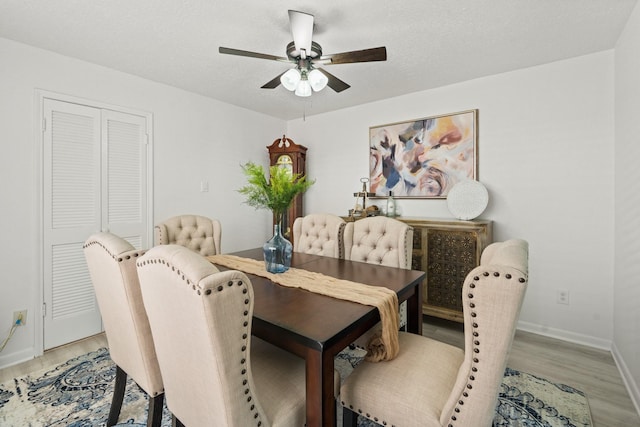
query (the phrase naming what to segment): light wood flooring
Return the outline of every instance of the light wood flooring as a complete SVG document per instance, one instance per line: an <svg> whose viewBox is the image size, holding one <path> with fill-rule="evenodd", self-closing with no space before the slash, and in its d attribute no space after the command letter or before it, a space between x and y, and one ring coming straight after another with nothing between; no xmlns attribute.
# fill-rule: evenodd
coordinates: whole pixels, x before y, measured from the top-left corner
<svg viewBox="0 0 640 427"><path fill-rule="evenodd" d="M611 352L517 330L507 365L511 368L541 377L553 382L565 384L584 392L588 398L594 427L640 427L640 419L613 359ZM423 328L423 335L463 348L464 340L462 324L429 317L425 317Z"/></svg>
<svg viewBox="0 0 640 427"><path fill-rule="evenodd" d="M512 368L545 378L553 382L563 383L583 391L587 396L591 410L594 427L640 427L640 418L631 400L610 352L525 332L517 331L508 364ZM73 357L107 345L105 336L101 334L74 343L49 350L43 356L24 363L0 370L0 384L15 378L67 360ZM464 343L462 325L426 316L423 335L463 348Z"/></svg>
<svg viewBox="0 0 640 427"><path fill-rule="evenodd" d="M2 369L0 369L0 384L4 383L18 377L50 367L64 362L76 356L88 353L102 347L108 347L106 337L103 333L45 351L44 355L25 362Z"/></svg>

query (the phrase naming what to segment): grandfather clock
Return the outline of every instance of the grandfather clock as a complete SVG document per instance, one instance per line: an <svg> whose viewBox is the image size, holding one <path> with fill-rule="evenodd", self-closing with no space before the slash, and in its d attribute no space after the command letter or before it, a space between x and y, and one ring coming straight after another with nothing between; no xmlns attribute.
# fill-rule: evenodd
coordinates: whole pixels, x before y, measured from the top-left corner
<svg viewBox="0 0 640 427"><path fill-rule="evenodd" d="M270 160L270 165L286 168L293 174L306 175L306 154L307 148L301 145L296 144L290 138L286 138L283 134L283 137L275 140L268 148ZM288 213L285 217L282 226L282 231L286 238L291 241L293 237L291 228L295 218L303 216L303 195L299 194L294 200Z"/></svg>

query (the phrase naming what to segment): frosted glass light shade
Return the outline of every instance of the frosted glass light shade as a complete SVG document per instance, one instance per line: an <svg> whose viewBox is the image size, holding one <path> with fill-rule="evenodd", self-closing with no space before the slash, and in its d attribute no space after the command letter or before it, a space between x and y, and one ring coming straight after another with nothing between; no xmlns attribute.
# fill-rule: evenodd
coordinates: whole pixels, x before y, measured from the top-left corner
<svg viewBox="0 0 640 427"><path fill-rule="evenodd" d="M297 69L293 68L283 74L280 78L281 83L287 90L292 91L296 90L296 88L301 79L300 73Z"/></svg>
<svg viewBox="0 0 640 427"><path fill-rule="evenodd" d="M303 97L307 97L311 95L312 93L311 85L310 85L308 80L300 80L295 91L295 95Z"/></svg>
<svg viewBox="0 0 640 427"><path fill-rule="evenodd" d="M313 69L308 75L308 79L312 89L317 92L325 88L328 82L328 78L322 72L317 69Z"/></svg>

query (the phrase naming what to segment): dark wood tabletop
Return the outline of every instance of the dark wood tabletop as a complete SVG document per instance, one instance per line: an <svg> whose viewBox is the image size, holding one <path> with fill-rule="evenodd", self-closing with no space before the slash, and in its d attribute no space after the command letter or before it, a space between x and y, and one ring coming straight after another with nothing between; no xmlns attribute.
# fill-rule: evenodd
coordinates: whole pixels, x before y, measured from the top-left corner
<svg viewBox="0 0 640 427"><path fill-rule="evenodd" d="M373 307L316 294L305 290L281 286L261 277L249 275L252 283L255 298L252 331L254 335L301 357L306 360L306 399L307 427L335 426L336 420L334 393L334 357L342 350L377 323L380 319L378 310ZM422 334L422 290L420 285L425 274L421 271L408 270L294 252L291 267L321 273L328 276L376 286L384 286L396 292L400 302L407 300L407 331ZM255 259L263 259L262 248L232 253L233 255Z"/></svg>

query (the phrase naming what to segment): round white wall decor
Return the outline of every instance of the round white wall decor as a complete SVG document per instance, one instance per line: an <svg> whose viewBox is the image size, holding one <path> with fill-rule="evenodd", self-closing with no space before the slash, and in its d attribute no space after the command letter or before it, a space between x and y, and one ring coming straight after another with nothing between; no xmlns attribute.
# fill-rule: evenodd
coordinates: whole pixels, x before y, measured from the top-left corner
<svg viewBox="0 0 640 427"><path fill-rule="evenodd" d="M485 186L481 183L475 180L468 179L455 184L453 188L448 192L447 201L448 208L453 216L461 220L470 220L479 216L486 208L488 204L488 192Z"/></svg>

